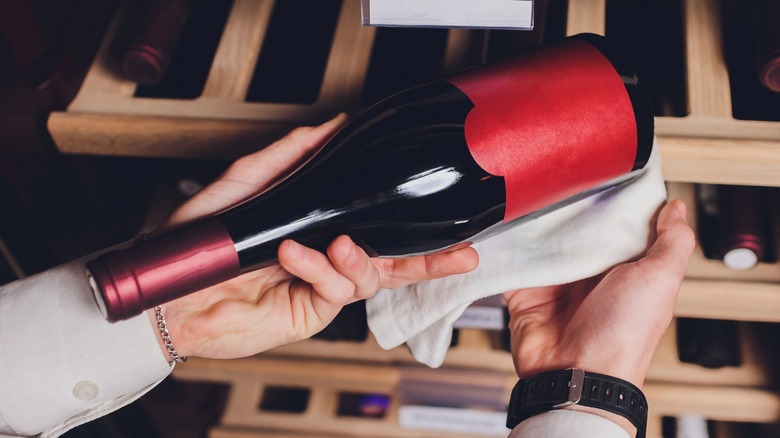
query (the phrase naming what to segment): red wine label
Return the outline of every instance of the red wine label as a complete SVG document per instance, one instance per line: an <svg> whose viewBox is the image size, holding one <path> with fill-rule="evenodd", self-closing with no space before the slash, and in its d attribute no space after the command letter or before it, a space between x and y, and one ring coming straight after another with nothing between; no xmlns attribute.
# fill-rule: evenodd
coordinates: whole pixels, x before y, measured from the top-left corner
<svg viewBox="0 0 780 438"><path fill-rule="evenodd" d="M568 40L562 43L505 62L468 71L447 79L469 97L475 106L468 115L465 124L465 136L470 151L477 163L488 173L505 178L507 198L505 221L510 221L630 172L634 165L637 143L636 123L630 98L618 74L609 61L594 47L584 41Z"/></svg>

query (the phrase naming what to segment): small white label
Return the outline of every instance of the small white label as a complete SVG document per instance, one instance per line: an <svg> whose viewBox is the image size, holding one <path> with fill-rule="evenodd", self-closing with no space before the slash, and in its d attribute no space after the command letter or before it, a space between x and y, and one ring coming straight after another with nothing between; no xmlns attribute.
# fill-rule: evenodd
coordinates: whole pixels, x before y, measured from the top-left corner
<svg viewBox="0 0 780 438"><path fill-rule="evenodd" d="M505 326L503 308L497 307L469 306L464 312L452 325L456 328L469 328L489 330L503 330Z"/></svg>
<svg viewBox="0 0 780 438"><path fill-rule="evenodd" d="M534 0L362 0L363 24L375 26L445 27L496 28L533 30L533 8Z"/></svg>
<svg viewBox="0 0 780 438"><path fill-rule="evenodd" d="M399 406L399 424L401 428L465 434L472 435L507 436L508 430L505 425L506 421L506 412L494 412L469 409L439 407L412 405Z"/></svg>

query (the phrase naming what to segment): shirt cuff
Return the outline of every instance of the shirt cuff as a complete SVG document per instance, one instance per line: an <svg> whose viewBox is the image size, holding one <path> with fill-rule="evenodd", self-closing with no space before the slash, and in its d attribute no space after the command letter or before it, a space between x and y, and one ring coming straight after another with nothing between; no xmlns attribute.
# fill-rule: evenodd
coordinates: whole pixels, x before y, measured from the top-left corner
<svg viewBox="0 0 780 438"><path fill-rule="evenodd" d="M553 410L532 417L518 424L510 433L509 438L568 438L572 437L585 438L629 438L628 432L617 424L603 417L593 414L569 410Z"/></svg>
<svg viewBox="0 0 780 438"><path fill-rule="evenodd" d="M87 279L85 266L87 257L0 287L0 412L0 434L57 436L76 426L111 412L135 400L169 375L172 369L158 345L155 332L146 314L111 324L100 315Z"/></svg>

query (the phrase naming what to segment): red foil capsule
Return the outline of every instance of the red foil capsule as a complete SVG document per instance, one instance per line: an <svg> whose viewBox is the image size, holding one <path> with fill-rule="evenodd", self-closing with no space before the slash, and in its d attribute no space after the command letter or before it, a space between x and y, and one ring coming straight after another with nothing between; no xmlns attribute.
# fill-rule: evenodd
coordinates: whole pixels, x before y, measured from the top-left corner
<svg viewBox="0 0 780 438"><path fill-rule="evenodd" d="M143 14L135 26L127 44L120 56L119 63L122 73L130 80L142 85L154 85L162 80L170 63L171 57L185 25L191 6L191 0L155 0L148 3L142 11Z"/></svg>
<svg viewBox="0 0 780 438"><path fill-rule="evenodd" d="M234 278L240 273L239 260L231 237L219 221L211 219L171 232L170 238L146 241L127 249L109 252L88 263L87 268L97 303L104 317L111 322L127 319L141 313L145 310L180 297L191 292Z"/></svg>
<svg viewBox="0 0 780 438"><path fill-rule="evenodd" d="M767 232L769 228L768 221L768 197L763 187L719 185L718 190L719 216L720 226L720 246L724 264L731 269L742 270L751 269L764 259L768 241Z"/></svg>

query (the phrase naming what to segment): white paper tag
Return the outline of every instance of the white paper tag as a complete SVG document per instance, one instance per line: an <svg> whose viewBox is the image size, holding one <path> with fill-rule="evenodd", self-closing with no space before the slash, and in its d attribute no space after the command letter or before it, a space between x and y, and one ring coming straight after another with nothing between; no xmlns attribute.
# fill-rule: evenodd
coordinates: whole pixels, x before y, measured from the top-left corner
<svg viewBox="0 0 780 438"><path fill-rule="evenodd" d="M505 436L509 433L506 424L506 413L485 411L470 409L438 407L413 405L404 405L399 407L398 416L399 425L401 428L456 433L471 435Z"/></svg>
<svg viewBox="0 0 780 438"><path fill-rule="evenodd" d="M453 324L454 328L471 328L487 330L503 330L505 327L503 307L498 307L469 306Z"/></svg>
<svg viewBox="0 0 780 438"><path fill-rule="evenodd" d="M533 29L533 10L534 0L362 0L363 25L380 26L443 27L491 28L498 29Z"/></svg>

